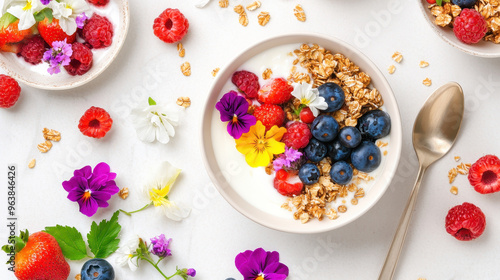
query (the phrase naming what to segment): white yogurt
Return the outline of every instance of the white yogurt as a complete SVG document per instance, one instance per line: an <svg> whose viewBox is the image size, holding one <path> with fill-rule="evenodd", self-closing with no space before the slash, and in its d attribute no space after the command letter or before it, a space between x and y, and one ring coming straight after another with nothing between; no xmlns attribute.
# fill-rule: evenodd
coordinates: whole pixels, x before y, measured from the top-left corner
<svg viewBox="0 0 500 280"><path fill-rule="evenodd" d="M293 220L292 213L280 207L286 202L287 198L279 194L274 188L273 184L274 176L266 175L264 167L253 168L248 165L245 160L245 156L237 151L235 147L235 141L227 132L227 123L221 122L219 111L214 108L212 119L212 140L215 157L218 164L225 178L232 187L242 198L255 207L271 215L286 219ZM255 73L259 78L259 82L261 86L267 83L261 76L265 69L270 68L273 73L272 78L276 78L280 77L287 78L290 74L290 70L296 57L288 54L301 46L298 44L289 44L272 48L255 56L242 65L238 70L246 70ZM331 207L337 207L343 203L348 207L355 207L350 202L354 195L350 192L348 197L338 199L330 204ZM224 86L220 94L219 100L226 93L232 90L238 91L236 87L230 80ZM368 174L376 178L383 171L386 161L386 157L382 156L382 161L380 167ZM358 186L363 188L368 193L376 180L360 183ZM306 73L308 72L297 65L297 71ZM380 140L386 142L390 142L390 135ZM382 155L388 149L388 146L381 148Z"/></svg>

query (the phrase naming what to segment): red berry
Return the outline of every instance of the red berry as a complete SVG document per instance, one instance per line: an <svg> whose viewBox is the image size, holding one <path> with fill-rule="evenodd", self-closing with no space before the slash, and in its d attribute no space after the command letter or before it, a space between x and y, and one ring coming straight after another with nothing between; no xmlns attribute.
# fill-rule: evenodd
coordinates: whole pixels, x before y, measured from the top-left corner
<svg viewBox="0 0 500 280"><path fill-rule="evenodd" d="M283 110L280 106L276 105L269 104L265 104L258 107L254 109L254 115L258 121L262 121L261 122L266 128L266 130L270 130L275 125L279 127L282 126L285 119L285 114Z"/></svg>
<svg viewBox="0 0 500 280"><path fill-rule="evenodd" d="M486 21L484 17L477 11L473 9L463 9L459 16L455 18L453 25L453 30L457 38L463 42L467 44L474 44L480 41L484 37L488 30L488 26Z"/></svg>
<svg viewBox="0 0 500 280"><path fill-rule="evenodd" d="M91 50L85 45L78 42L72 44L73 55L72 53L70 64L64 67L69 74L73 76L78 75L82 75L89 71L93 64L93 54Z"/></svg>
<svg viewBox="0 0 500 280"><path fill-rule="evenodd" d="M13 106L17 101L20 95L21 88L20 87L16 80L15 80L9 76L6 75L0 74L0 107L3 108L9 108Z"/></svg>
<svg viewBox="0 0 500 280"><path fill-rule="evenodd" d="M106 6L109 2L109 0L88 0L88 2L96 6L101 7Z"/></svg>
<svg viewBox="0 0 500 280"><path fill-rule="evenodd" d="M446 217L445 222L445 227L447 232L452 235L457 239L463 241L467 241L472 240L480 236L484 231L486 224L485 216L481 209L473 204L465 202L462 205L458 205L450 209Z"/></svg>
<svg viewBox="0 0 500 280"><path fill-rule="evenodd" d="M181 12L177 9L168 8L162 12L154 21L153 27L154 33L158 38L167 43L174 43L180 41L186 34L188 30L189 26L189 22Z"/></svg>
<svg viewBox="0 0 500 280"><path fill-rule="evenodd" d="M288 101L292 98L291 92L294 90L293 86L289 85L287 81L283 78L276 78L272 80L272 81L261 88L258 93L258 99L261 103L276 104L282 104Z"/></svg>
<svg viewBox="0 0 500 280"><path fill-rule="evenodd" d="M300 195L302 191L303 187L303 185L300 181L295 183L291 183L286 180L294 178L290 178L289 173L282 169L278 170L280 171L277 171L275 176L274 183L274 188L281 194L285 196L291 196L289 197Z"/></svg>
<svg viewBox="0 0 500 280"><path fill-rule="evenodd" d="M20 54L25 60L27 62L35 65L41 63L43 56L44 53L46 49L45 42L41 36L35 36L27 40L27 42L22 45L21 49Z"/></svg>
<svg viewBox="0 0 500 280"><path fill-rule="evenodd" d="M436 2L436 0L428 0L426 1L430 4L435 4Z"/></svg>
<svg viewBox="0 0 500 280"><path fill-rule="evenodd" d="M16 43L21 41L26 38L32 34L32 30L30 29L23 30L19 30L18 26L19 20L17 20L7 26L5 26L0 28L0 45L3 45L2 46L7 43Z"/></svg>
<svg viewBox="0 0 500 280"><path fill-rule="evenodd" d="M288 126L287 131L283 136L282 141L287 146L291 148L298 149L306 147L312 137L309 127L307 124L300 122L294 122Z"/></svg>
<svg viewBox="0 0 500 280"><path fill-rule="evenodd" d="M38 23L38 30L43 39L51 46L53 42L58 41L63 41L66 39L66 43L72 44L76 39L76 32L71 35L67 35L62 29L59 24L59 19L54 18L50 24L48 20L50 19L46 18Z"/></svg>
<svg viewBox="0 0 500 280"><path fill-rule="evenodd" d="M258 76L251 72L243 70L233 73L232 79L231 79L233 84L237 86L240 90L250 98L255 98L258 96L258 92L260 87L259 80Z"/></svg>
<svg viewBox="0 0 500 280"><path fill-rule="evenodd" d="M111 22L105 17L94 13L94 14L86 23L82 29L81 34L82 38L94 48L98 49L108 47L112 44L113 34L113 26Z"/></svg>
<svg viewBox="0 0 500 280"><path fill-rule="evenodd" d="M302 109L300 113L300 118L302 122L309 124L313 122L315 118L315 117L310 108L308 107L306 107Z"/></svg>
<svg viewBox="0 0 500 280"><path fill-rule="evenodd" d="M500 191L500 159L493 155L487 155L482 157L473 164L472 165L469 170L468 180L477 192L484 194L496 192Z"/></svg>
<svg viewBox="0 0 500 280"><path fill-rule="evenodd" d="M86 136L96 138L101 138L105 136L107 132L111 129L113 121L108 113L104 109L97 107L92 106L92 107L88 109L80 119L78 127L82 133Z"/></svg>

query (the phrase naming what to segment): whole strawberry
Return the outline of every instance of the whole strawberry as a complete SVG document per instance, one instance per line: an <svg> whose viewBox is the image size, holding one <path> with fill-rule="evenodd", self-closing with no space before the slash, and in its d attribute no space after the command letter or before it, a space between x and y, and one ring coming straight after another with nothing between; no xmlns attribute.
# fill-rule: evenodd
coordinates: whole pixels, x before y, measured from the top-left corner
<svg viewBox="0 0 500 280"><path fill-rule="evenodd" d="M20 87L16 80L15 80L11 77L6 75L0 74L0 107L3 108L9 108L13 106L17 101L20 95L21 88Z"/></svg>
<svg viewBox="0 0 500 280"><path fill-rule="evenodd" d="M500 192L500 159L493 155L486 155L477 160L471 167L469 170L468 180L477 192L484 194L496 192Z"/></svg>
<svg viewBox="0 0 500 280"><path fill-rule="evenodd" d="M66 43L72 44L76 39L76 32L70 36L64 32L59 24L59 20L54 18L50 23L48 18L46 18L38 23L38 30L43 39L51 46L53 42L58 41L63 41L66 39Z"/></svg>
<svg viewBox="0 0 500 280"><path fill-rule="evenodd" d="M276 105L269 104L264 104L254 109L254 115L257 121L261 121L266 128L266 130L270 130L274 126L282 126L285 119L285 114L283 110L280 106Z"/></svg>
<svg viewBox="0 0 500 280"><path fill-rule="evenodd" d="M265 85L259 90L258 95L258 100L262 103L275 104L279 105L284 103L288 101L292 98L291 92L294 90L293 86L289 85L287 81L283 78L275 78L269 83Z"/></svg>
<svg viewBox="0 0 500 280"><path fill-rule="evenodd" d="M446 231L457 239L463 241L467 241L475 239L481 235L484 232L486 224L485 216L481 209L473 204L465 202L461 205L458 205L450 209L446 217L445 221L445 225Z"/></svg>
<svg viewBox="0 0 500 280"><path fill-rule="evenodd" d="M27 229L25 232L21 232L20 238L16 238L16 247L17 251L15 255L15 276L20 280L65 280L68 278L70 271L70 267L63 255L62 251L55 238L50 234L43 232L37 232L29 235Z"/></svg>

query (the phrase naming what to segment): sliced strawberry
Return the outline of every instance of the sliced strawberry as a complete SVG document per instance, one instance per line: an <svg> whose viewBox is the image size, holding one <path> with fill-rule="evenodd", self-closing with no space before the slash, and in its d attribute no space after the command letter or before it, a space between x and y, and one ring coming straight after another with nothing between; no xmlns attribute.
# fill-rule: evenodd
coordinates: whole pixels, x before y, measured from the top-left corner
<svg viewBox="0 0 500 280"><path fill-rule="evenodd" d="M276 105L268 104L263 105L258 107L254 109L254 115L259 122L260 120L266 128L266 130L270 130L273 126L282 126L285 119L285 114L283 110L280 106Z"/></svg>
<svg viewBox="0 0 500 280"><path fill-rule="evenodd" d="M282 169L278 171L277 171L275 176L274 183L274 188L282 195L291 197L294 196L300 195L302 191L303 187L303 183L299 182L295 183L291 183L296 176L290 176L290 174L286 171Z"/></svg>
<svg viewBox="0 0 500 280"><path fill-rule="evenodd" d="M289 85L287 81L283 78L275 78L269 83L265 85L259 90L258 95L258 99L261 103L274 104L282 104L288 101L292 98L291 92L294 90L293 86Z"/></svg>
<svg viewBox="0 0 500 280"><path fill-rule="evenodd" d="M500 159L493 155L487 155L482 157L474 163L471 167L469 171L468 179L470 183L478 193L484 194L496 192L500 191Z"/></svg>
<svg viewBox="0 0 500 280"><path fill-rule="evenodd" d="M31 29L19 30L18 27L19 20L15 20L15 21L7 25L5 21L4 22L4 15L0 21L0 47L2 51L6 51L18 53L20 50L19 46L14 46L14 43L17 43L32 35L33 34Z"/></svg>
<svg viewBox="0 0 500 280"><path fill-rule="evenodd" d="M64 41L66 38L66 42L70 44L76 41L76 32L71 35L66 34L62 29L59 24L59 20L54 18L49 24L49 18L46 18L38 23L38 30L43 39L51 46L53 42L58 41Z"/></svg>

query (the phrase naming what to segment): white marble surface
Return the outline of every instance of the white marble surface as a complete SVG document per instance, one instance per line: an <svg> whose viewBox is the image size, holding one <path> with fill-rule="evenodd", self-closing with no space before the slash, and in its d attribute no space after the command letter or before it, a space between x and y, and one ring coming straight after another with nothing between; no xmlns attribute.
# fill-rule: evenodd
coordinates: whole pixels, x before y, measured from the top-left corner
<svg viewBox="0 0 500 280"><path fill-rule="evenodd" d="M22 85L22 96L14 108L0 111L0 151L1 185L0 216L6 224L6 171L8 164L16 164L19 169L17 203L18 229L28 228L32 232L57 224L74 226L83 232L88 231L91 221L107 218L118 208L133 209L141 206L137 189L143 179L141 170L148 161L168 160L184 170L172 196L191 200L194 208L191 216L180 224L156 215L152 209L131 217L120 216L124 236L136 234L146 238L162 233L173 238L172 248L174 255L163 267L169 272L177 266L197 268L197 279L224 279L228 277L242 279L234 265L234 258L239 252L260 247L281 252L281 261L290 267L290 280L315 279L364 280L377 278L417 172L417 162L411 144L411 132L414 119L421 105L436 88L448 81L458 81L466 94L466 112L462 130L456 145L449 154L430 168L425 178L395 279L500 279L498 262L500 222L497 218L500 194L480 195L473 190L464 176L458 177L455 183L460 193L455 196L450 193L447 172L456 165L453 156L461 156L464 162L473 162L484 154L500 154L498 143L500 136L496 123L499 115L497 107L500 102L499 59L486 59L470 56L454 49L440 39L426 23L417 6L419 1L373 0L344 1L334 0L294 1L288 0L261 0L263 6L255 12L248 12L250 23L246 28L238 24L238 15L231 9L220 9L215 0L203 9L194 8L195 1L131 0L131 27L125 45L115 62L97 79L77 89L55 92L35 89ZM287 234L265 228L249 220L237 212L217 193L203 169L199 144L200 114L213 78L210 72L217 67L222 67L242 49L264 38L295 31L323 33L340 38L359 48L384 72L396 95L402 114L404 145L399 170L385 196L364 216L343 228L322 234L308 235ZM108 209L100 210L93 220L79 213L76 204L67 200L61 182L70 178L72 171L85 165L93 165L105 160L118 175L118 186L131 188L131 195L125 202L114 196ZM188 109L173 141L167 145L142 143L137 137L127 116L137 102L145 102L149 95L158 101L174 102L178 96L190 96L193 104ZM486 216L487 226L483 236L473 242L459 242L447 234L444 228L444 219L449 208L466 201L471 202L482 208ZM178 57L175 45L167 45L156 38L152 31L153 19L166 7L179 8L191 22L189 32L182 42L186 50L185 58ZM106 108L114 120L113 128L104 139L97 140L84 137L77 129L78 119L90 105ZM46 154L40 154L35 146L43 140L41 131L45 126L62 132L62 139ZM153 268L144 265L134 274L123 268L116 268L118 279L160 279ZM400 51L405 57L393 75L387 74L386 68L394 63L391 58L393 51ZM308 17L305 23L297 21L293 15L294 5L301 3ZM257 13L268 10L272 20L264 28L257 24ZM178 66L185 61L191 62L192 73L191 77L183 77ZM77 274L83 262L71 262L71 279ZM14 279L4 265L0 271L1 279ZM26 166L31 158L37 158L37 166L31 170ZM422 79L430 77L434 84L430 87L422 86ZM420 60L427 60L431 65L424 69L417 67ZM0 240L5 243L8 233L2 225ZM231 7L238 3L246 5L253 1L230 0Z"/></svg>

